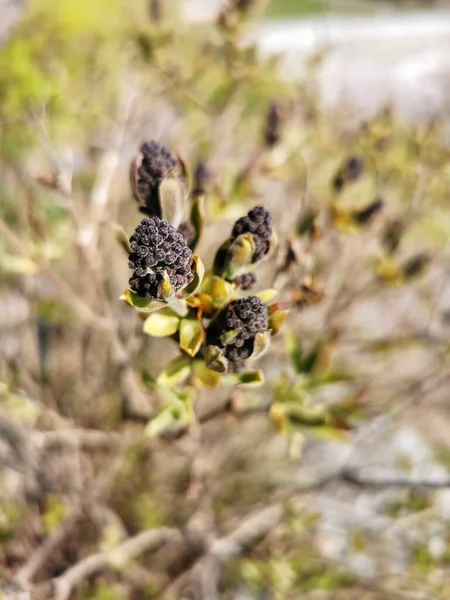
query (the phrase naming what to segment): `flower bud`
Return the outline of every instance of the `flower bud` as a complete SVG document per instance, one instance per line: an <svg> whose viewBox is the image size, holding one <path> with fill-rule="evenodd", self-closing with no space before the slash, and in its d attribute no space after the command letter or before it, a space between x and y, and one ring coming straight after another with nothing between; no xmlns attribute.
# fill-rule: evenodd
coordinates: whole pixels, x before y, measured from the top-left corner
<svg viewBox="0 0 450 600"><path fill-rule="evenodd" d="M170 176L174 176L178 178L180 175L180 166L177 158L170 148L155 141L142 144L139 155L131 165L130 176L130 180L133 192L133 196L140 205L140 211L151 216L157 216L161 218L162 214L159 196L159 188L163 180Z"/></svg>
<svg viewBox="0 0 450 600"><path fill-rule="evenodd" d="M193 280L192 265L192 252L188 247L181 233L177 232L173 226L157 217L151 217L143 220L130 239L130 244L132 251L129 256L129 266L135 271L129 282L131 289L140 296L151 299L166 299L186 286Z"/></svg>
<svg viewBox="0 0 450 600"><path fill-rule="evenodd" d="M268 313L266 305L256 296L250 296L230 303L227 307L211 325L208 332L208 343L222 349L224 356L228 362L228 370L232 372L238 372L245 368L246 360L250 358L254 352L256 335L268 330Z"/></svg>

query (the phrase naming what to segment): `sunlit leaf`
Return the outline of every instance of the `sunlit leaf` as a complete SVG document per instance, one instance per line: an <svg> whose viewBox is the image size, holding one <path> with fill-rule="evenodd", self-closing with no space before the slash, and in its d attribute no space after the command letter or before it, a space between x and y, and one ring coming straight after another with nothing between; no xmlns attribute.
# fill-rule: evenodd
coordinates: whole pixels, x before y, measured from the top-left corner
<svg viewBox="0 0 450 600"><path fill-rule="evenodd" d="M241 329L236 329L232 330L229 330L224 333L220 336L220 341L223 346L225 346L231 343L241 331Z"/></svg>
<svg viewBox="0 0 450 600"><path fill-rule="evenodd" d="M260 332L255 335L253 351L250 358L254 361L264 355L270 346L271 336L270 331L265 331L264 332Z"/></svg>
<svg viewBox="0 0 450 600"><path fill-rule="evenodd" d="M338 428L333 427L321 426L312 426L307 429L318 437L328 440L335 441L340 441L345 442L349 440L349 436L348 432Z"/></svg>
<svg viewBox="0 0 450 600"><path fill-rule="evenodd" d="M226 260L225 268L225 272L227 279L233 279L244 272L250 266L255 250L255 244L253 236L250 234L242 234L233 241L229 248Z"/></svg>
<svg viewBox="0 0 450 600"><path fill-rule="evenodd" d="M177 404L173 405L172 404L165 407L155 417L149 421L144 430L144 435L151 438L157 437L181 420L183 412L181 405L181 403Z"/></svg>
<svg viewBox="0 0 450 600"><path fill-rule="evenodd" d="M162 282L158 285L158 296L162 296L166 301L174 297L175 295L175 290L171 282L170 283L170 278L167 272L163 270L163 278Z"/></svg>
<svg viewBox="0 0 450 600"><path fill-rule="evenodd" d="M221 380L221 375L215 371L207 367L203 361L194 361L192 371L192 375L194 379L195 384L200 387L210 387L215 388L219 387Z"/></svg>
<svg viewBox="0 0 450 600"><path fill-rule="evenodd" d="M182 319L180 326L180 347L190 356L195 356L198 352L205 338L205 333L201 321L197 319L193 319Z"/></svg>
<svg viewBox="0 0 450 600"><path fill-rule="evenodd" d="M191 361L189 357L185 356L180 356L173 360L164 371L160 373L157 379L158 384L163 387L169 387L181 384L189 377L191 370Z"/></svg>
<svg viewBox="0 0 450 600"><path fill-rule="evenodd" d="M197 293L201 286L205 275L205 268L203 262L199 256L193 254L193 262L192 266L194 278L190 284L183 289L179 295L180 297L184 298L188 297Z"/></svg>
<svg viewBox="0 0 450 600"><path fill-rule="evenodd" d="M180 324L180 318L169 308L164 308L164 309L149 315L146 319L143 326L143 330L145 333L154 337L165 337L170 336L176 333Z"/></svg>
<svg viewBox="0 0 450 600"><path fill-rule="evenodd" d="M186 300L174 296L168 300L167 303L171 310L179 316L183 317L187 315L189 311Z"/></svg>
<svg viewBox="0 0 450 600"><path fill-rule="evenodd" d="M211 345L206 348L205 355L205 362L208 368L222 374L226 373L228 369L228 362L224 355L222 350L216 346Z"/></svg>
<svg viewBox="0 0 450 600"><path fill-rule="evenodd" d="M290 310L280 310L270 314L268 322L269 330L271 331L271 335L275 335L279 332L283 325Z"/></svg>
<svg viewBox="0 0 450 600"><path fill-rule="evenodd" d="M262 371L258 370L249 370L238 374L231 374L227 376L227 379L235 384L240 386L257 387L264 383L264 377Z"/></svg>
<svg viewBox="0 0 450 600"><path fill-rule="evenodd" d="M278 294L278 290L272 288L270 289L265 290L252 294L259 298L262 302L266 304L267 303L274 299Z"/></svg>
<svg viewBox="0 0 450 600"><path fill-rule="evenodd" d="M222 308L226 303L230 301L233 296L233 289L230 283L221 278L217 276L213 276L210 281L209 288L209 293L212 299L213 307L216 309Z"/></svg>
<svg viewBox="0 0 450 600"><path fill-rule="evenodd" d="M136 293L129 289L128 289L121 295L120 299L125 300L125 302L134 308L139 312L147 313L151 313L159 310L165 307L167 307L167 303L161 300L143 298L137 295Z"/></svg>

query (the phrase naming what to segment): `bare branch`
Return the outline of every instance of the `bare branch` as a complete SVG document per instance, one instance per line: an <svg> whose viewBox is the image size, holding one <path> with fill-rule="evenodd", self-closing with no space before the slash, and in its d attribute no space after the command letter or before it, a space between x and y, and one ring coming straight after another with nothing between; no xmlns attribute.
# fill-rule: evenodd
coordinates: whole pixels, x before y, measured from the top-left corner
<svg viewBox="0 0 450 600"><path fill-rule="evenodd" d="M242 553L244 550L253 546L262 539L280 523L284 513L283 504L279 503L264 509L247 517L237 528L226 537L216 540L211 547L211 553L221 561L226 561Z"/></svg>
<svg viewBox="0 0 450 600"><path fill-rule="evenodd" d="M155 551L163 545L169 542L180 542L183 538L181 532L175 529L167 528L146 530L127 540L115 548L89 556L76 564L62 575L54 580L55 600L67 600L75 586L92 575L106 568L120 568L124 566L132 560L146 552Z"/></svg>

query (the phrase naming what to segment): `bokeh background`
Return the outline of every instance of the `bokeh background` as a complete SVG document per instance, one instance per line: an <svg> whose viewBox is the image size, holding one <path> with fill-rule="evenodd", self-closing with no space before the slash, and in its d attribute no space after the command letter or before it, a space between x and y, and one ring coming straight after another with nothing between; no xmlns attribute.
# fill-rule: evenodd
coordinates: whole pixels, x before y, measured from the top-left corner
<svg viewBox="0 0 450 600"><path fill-rule="evenodd" d="M13 600L235 599L240 600L446 600L450 594L450 370L448 335L450 330L449 211L450 6L446 1L310 0L229 0L135 0L0 0L0 599ZM207 266L235 220L260 203L272 212L280 246L259 274L258 289L275 288L291 309L284 328L260 363L266 382L262 388L209 388L195 381L190 387L196 419L167 429L151 427L169 396L155 387L155 378L178 353L173 341L145 336L139 317L119 299L131 274L117 236L131 234L141 218L129 187L129 166L143 142L155 139L175 149L192 174L200 162L209 169L205 226L199 251ZM267 145L267 119L275 105L279 120L275 142Z"/></svg>

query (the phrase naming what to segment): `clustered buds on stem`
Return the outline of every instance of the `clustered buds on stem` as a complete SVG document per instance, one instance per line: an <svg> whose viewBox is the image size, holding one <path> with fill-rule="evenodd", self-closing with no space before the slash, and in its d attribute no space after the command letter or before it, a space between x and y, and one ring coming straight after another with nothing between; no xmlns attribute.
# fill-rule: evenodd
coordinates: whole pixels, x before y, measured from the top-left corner
<svg viewBox="0 0 450 600"><path fill-rule="evenodd" d="M248 215L239 219L234 225L231 236L231 242L235 241L240 235L248 233L252 235L255 245L255 249L250 263L255 263L261 260L268 252L270 248L270 240L272 236L272 218L270 213L262 207L258 206L249 211Z"/></svg>
<svg viewBox="0 0 450 600"><path fill-rule="evenodd" d="M145 218L136 229L130 241L132 251L129 257L129 266L135 271L129 282L131 289L142 297L154 299L165 299L165 293L163 287L164 282L167 278L176 293L191 282L193 278L192 267L192 252L188 247L181 233L177 232L175 228L157 217Z"/></svg>
<svg viewBox="0 0 450 600"><path fill-rule="evenodd" d="M122 299L142 313L149 313L143 325L146 334L176 339L183 355L174 361L160 376L165 385L170 385L189 372L205 385L216 385L217 376L235 372L232 380L244 383L260 383L263 375L257 370L245 370L247 359L256 360L269 348L271 336L278 332L287 314L285 307L278 303L267 307L258 296L244 296L243 290L250 290L256 282L254 270L274 246L276 237L272 229L272 217L264 207L257 206L235 222L230 236L217 251L211 272L207 274L201 258L192 252L201 234L204 220L203 201L211 181L210 173L203 163L198 163L191 191L189 218L186 210L189 194L186 188L186 169L182 159L178 159L169 149L155 141L142 145L140 156L132 164L131 180L135 197L147 215L137 227L128 244L121 238L121 244L129 251L129 266L134 271Z"/></svg>
<svg viewBox="0 0 450 600"><path fill-rule="evenodd" d="M237 288L244 290L248 290L252 289L256 282L257 281L255 273L249 272L236 277L233 281Z"/></svg>
<svg viewBox="0 0 450 600"><path fill-rule="evenodd" d="M250 296L230 303L227 307L212 324L208 334L208 342L223 349L224 355L228 362L228 372L238 372L245 368L245 361L250 358L254 350L255 336L259 333L268 330L268 313L266 305L256 296Z"/></svg>
<svg viewBox="0 0 450 600"><path fill-rule="evenodd" d="M251 272L256 264L266 257L274 244L274 237L272 227L272 218L269 212L260 205L250 210L246 216L238 219L234 225L230 238L219 249L215 257L213 270L215 274L243 289L250 289L256 280L255 276Z"/></svg>
<svg viewBox="0 0 450 600"><path fill-rule="evenodd" d="M163 145L156 141L151 141L142 145L139 156L133 164L131 171L131 180L132 186L136 200L142 205L140 210L148 215L162 217L159 205L159 187L163 179L173 174L179 176L179 161L171 149Z"/></svg>

